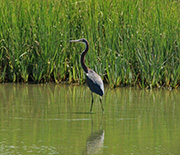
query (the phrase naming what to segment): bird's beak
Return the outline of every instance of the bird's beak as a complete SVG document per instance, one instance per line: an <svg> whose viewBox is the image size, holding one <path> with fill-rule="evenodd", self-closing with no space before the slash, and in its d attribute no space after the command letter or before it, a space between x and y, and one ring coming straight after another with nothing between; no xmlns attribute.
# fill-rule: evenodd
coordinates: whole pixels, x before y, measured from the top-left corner
<svg viewBox="0 0 180 155"><path fill-rule="evenodd" d="M70 40L67 42L81 42L78 40Z"/></svg>

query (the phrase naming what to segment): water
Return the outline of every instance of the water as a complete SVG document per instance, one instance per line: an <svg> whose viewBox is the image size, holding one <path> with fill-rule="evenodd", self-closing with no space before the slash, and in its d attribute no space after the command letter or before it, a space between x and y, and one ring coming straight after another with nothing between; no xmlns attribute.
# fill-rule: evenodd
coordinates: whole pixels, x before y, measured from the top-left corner
<svg viewBox="0 0 180 155"><path fill-rule="evenodd" d="M102 113L98 95L94 95L94 101L93 114L89 114L91 98L90 90L85 86L75 86L48 84L47 85L1 84L0 87L0 154L6 155L13 154L13 155L20 154L59 154L64 155L68 154L79 155L87 155L91 154L102 155L156 155L176 155L180 153L180 107L179 90L168 91L164 89L147 90L142 90L134 87L110 89L106 87L103 102L105 113Z"/></svg>

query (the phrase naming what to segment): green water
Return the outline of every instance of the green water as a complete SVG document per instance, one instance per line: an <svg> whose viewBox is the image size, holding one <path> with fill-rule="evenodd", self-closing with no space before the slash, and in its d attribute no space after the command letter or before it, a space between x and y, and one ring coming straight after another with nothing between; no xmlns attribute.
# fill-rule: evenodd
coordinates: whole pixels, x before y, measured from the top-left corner
<svg viewBox="0 0 180 155"><path fill-rule="evenodd" d="M105 96L103 97L104 113L102 113L99 101L99 97L94 95L94 101L93 114L89 114L91 98L91 94L89 90L86 86L74 86L49 84L45 85L40 85L0 84L0 154L7 155L11 154L16 155L23 154L39 154L84 155L88 154L105 155L152 155L177 155L180 151L180 92L178 89L170 91L164 89L154 90L143 90L136 88L121 88L111 89L105 88Z"/></svg>

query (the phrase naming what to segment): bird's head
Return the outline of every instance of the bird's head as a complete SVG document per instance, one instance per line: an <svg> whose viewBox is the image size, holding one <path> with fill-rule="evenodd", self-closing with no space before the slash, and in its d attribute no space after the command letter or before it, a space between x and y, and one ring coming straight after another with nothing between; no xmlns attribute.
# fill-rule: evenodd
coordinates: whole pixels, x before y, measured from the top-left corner
<svg viewBox="0 0 180 155"><path fill-rule="evenodd" d="M85 38L81 38L83 39L71 40L67 42L77 42L84 43L86 46L88 44L87 40Z"/></svg>

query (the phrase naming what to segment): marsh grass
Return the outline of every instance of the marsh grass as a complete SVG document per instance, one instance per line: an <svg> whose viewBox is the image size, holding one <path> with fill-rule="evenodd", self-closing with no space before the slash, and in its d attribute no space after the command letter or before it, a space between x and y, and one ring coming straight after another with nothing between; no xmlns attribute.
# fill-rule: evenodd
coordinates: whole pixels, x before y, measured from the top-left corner
<svg viewBox="0 0 180 155"><path fill-rule="evenodd" d="M85 38L89 41L90 49L86 57L86 62L88 66L98 72L105 82L109 83L111 87L122 85L132 85L139 84L140 87L153 87L166 86L176 88L180 82L180 26L179 22L180 16L180 3L177 1L172 1L166 0L162 2L154 0L150 1L144 0L129 0L131 1L119 0L108 1L98 0L79 1L73 0L68 1L50 0L51 1L44 0L40 1L34 0L7 0L0 0L0 71L0 82L48 82L53 81L57 83L64 81L71 83L74 82L83 83L85 80L85 76L79 62L80 58L80 54L84 48L81 44L69 44L67 41L71 39Z"/></svg>

